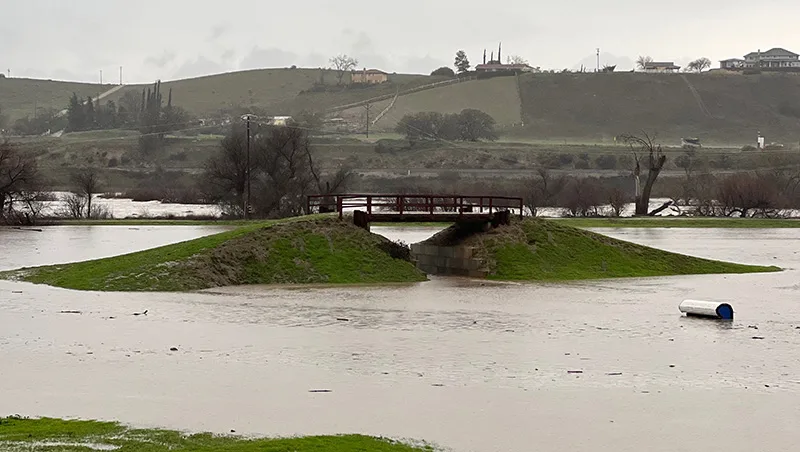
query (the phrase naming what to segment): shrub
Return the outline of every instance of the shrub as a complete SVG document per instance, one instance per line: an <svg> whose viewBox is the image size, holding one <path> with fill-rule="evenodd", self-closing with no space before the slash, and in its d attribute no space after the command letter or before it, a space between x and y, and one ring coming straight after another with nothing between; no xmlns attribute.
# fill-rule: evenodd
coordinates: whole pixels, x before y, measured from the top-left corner
<svg viewBox="0 0 800 452"><path fill-rule="evenodd" d="M454 77L455 73L451 68L447 67L440 67L432 72L430 76L443 76Z"/></svg>
<svg viewBox="0 0 800 452"><path fill-rule="evenodd" d="M581 159L580 159L576 161L574 165L575 169L584 170L590 169L590 167L589 162Z"/></svg>
<svg viewBox="0 0 800 452"><path fill-rule="evenodd" d="M107 165L109 168L113 168L117 166L118 166L118 159L113 157L108 160Z"/></svg>

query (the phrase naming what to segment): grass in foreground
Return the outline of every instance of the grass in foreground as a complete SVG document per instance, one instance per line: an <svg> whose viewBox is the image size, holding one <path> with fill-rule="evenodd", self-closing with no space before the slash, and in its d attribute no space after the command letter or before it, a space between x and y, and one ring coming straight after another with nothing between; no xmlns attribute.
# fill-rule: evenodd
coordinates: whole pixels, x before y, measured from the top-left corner
<svg viewBox="0 0 800 452"><path fill-rule="evenodd" d="M218 436L206 433L190 435L174 431L132 429L113 422L81 421L44 418L36 419L10 417L0 419L0 450L12 452L62 452L104 450L115 450L119 452L178 452L182 451L201 452L259 452L312 451L349 452L353 451L404 452L434 451L430 446L415 447L390 440L357 435L272 439L249 439L232 436Z"/></svg>
<svg viewBox="0 0 800 452"><path fill-rule="evenodd" d="M395 258L397 249L387 239L358 228L347 221L323 217L307 217L298 219L250 224L234 230L189 241L120 256L78 263L41 267L0 273L0 278L16 279L70 289L100 291L186 291L225 286L264 284L360 284L413 282L425 280L425 276L408 261Z"/></svg>
<svg viewBox="0 0 800 452"><path fill-rule="evenodd" d="M682 255L622 241L588 231L568 226L564 222L530 218L519 221L513 221L512 225L495 229L485 234L468 237L463 243L477 248L477 256L485 259L490 273L489 279L519 281L559 281L633 277L645 277L700 274L747 273L781 271L778 267L753 266L709 260ZM451 229L431 239L435 242L445 241L456 233Z"/></svg>

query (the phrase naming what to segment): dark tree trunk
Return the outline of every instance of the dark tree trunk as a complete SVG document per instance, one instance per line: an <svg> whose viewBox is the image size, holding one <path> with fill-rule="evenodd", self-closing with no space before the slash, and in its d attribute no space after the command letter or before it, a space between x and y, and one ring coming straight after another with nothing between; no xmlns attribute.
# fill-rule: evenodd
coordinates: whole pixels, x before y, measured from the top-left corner
<svg viewBox="0 0 800 452"><path fill-rule="evenodd" d="M649 166L647 179L643 187L642 192L638 199L636 199L636 209L635 214L644 216L648 214L651 192L654 185L666 161L666 156L663 155L656 157L651 150L649 158Z"/></svg>

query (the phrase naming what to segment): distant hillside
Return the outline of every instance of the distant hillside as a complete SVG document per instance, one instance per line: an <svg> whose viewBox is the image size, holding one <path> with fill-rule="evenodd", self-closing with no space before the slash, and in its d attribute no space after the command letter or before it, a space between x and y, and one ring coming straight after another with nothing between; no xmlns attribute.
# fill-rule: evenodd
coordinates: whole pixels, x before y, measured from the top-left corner
<svg viewBox="0 0 800 452"><path fill-rule="evenodd" d="M295 114L303 110L318 111L392 93L443 80L444 78L419 75L393 74L389 75L390 83L360 88L338 87L336 71L315 69L262 69L227 73L189 79L162 82L162 90L173 89L175 104L183 107L198 117L214 117L222 111L242 107L259 107L274 115ZM60 109L66 108L70 96L75 92L81 97L95 96L110 89L113 85L88 84L12 78L0 80L0 108L13 120L32 113L35 105ZM150 84L127 85L102 101L117 101L128 91L139 92ZM321 80L321 72L326 89L322 91L312 91L312 87Z"/></svg>
<svg viewBox="0 0 800 452"><path fill-rule="evenodd" d="M412 92L418 88L448 79L444 77L392 74L389 83L365 87L338 87L335 71L315 69L266 69L229 73L163 83L162 89L173 89L174 102L198 117L213 118L238 107L258 107L272 115L293 115L304 110L319 112L372 99L370 115L372 121L392 103L393 93L413 92L399 97L386 114L372 126L374 130L391 130L403 115L422 111L455 112L467 108L477 108L492 115L506 136L546 141L566 139L611 143L616 135L642 131L657 132L663 141L675 144L681 137L696 136L706 143L735 144L754 143L759 130L771 141L794 145L800 141L800 75L790 74L745 75L721 72L682 75L678 74L604 73L529 74L521 76L468 81ZM65 108L72 91L83 97L107 91L110 86L12 78L0 80L0 107L12 120L32 113L35 106ZM336 113L356 124L366 121L364 108L360 106ZM129 85L104 100L117 100L128 91L140 92L145 85ZM315 87L322 75L325 88Z"/></svg>
<svg viewBox="0 0 800 452"><path fill-rule="evenodd" d="M0 82L0 107L4 115L8 115L11 121L28 116L34 116L34 109L40 108L61 110L65 108L74 91L82 100L90 96L96 96L112 88L115 85L107 85L17 78L2 78Z"/></svg>
<svg viewBox="0 0 800 452"><path fill-rule="evenodd" d="M755 143L758 131L764 133L769 141L781 141L794 145L800 138L800 76L768 74L747 76L739 74L717 73L677 75L667 74L614 73L610 74L538 74L521 77L522 108L526 125L524 135L543 139L566 138L587 138L612 140L615 135L643 130L658 132L664 140L678 140L683 136L696 136L708 142Z"/></svg>

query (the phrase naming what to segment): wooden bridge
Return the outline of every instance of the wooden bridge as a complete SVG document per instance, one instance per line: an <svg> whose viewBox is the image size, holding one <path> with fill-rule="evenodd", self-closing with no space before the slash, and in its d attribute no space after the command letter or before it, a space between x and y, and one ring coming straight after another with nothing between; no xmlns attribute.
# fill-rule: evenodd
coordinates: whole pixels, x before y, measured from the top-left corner
<svg viewBox="0 0 800 452"><path fill-rule="evenodd" d="M337 212L342 219L346 212L353 212L354 224L367 229L371 222L380 222L400 223L407 222L488 222L495 226L509 223L512 213L522 218L524 206L522 198L497 196L475 196L428 194L337 194L309 196L307 202L307 213L326 213Z"/></svg>

